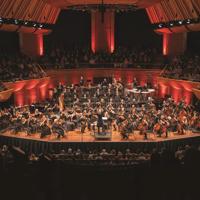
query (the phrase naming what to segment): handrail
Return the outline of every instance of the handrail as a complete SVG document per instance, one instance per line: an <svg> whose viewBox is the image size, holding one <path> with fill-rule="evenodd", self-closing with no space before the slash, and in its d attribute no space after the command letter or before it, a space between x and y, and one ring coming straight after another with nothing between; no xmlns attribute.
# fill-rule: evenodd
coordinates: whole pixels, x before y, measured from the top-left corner
<svg viewBox="0 0 200 200"><path fill-rule="evenodd" d="M49 63L44 64L40 63L41 66L45 69L52 69L50 68L56 69L56 66L59 66L58 69L68 69L73 68L71 69L78 68L86 68L84 67L91 68L124 68L145 68L143 67L152 68L162 68L163 64L161 63L135 63L131 64L117 63L93 63L95 64L87 63L81 63L75 64L72 63L66 64L63 66L62 67L60 63L55 64Z"/></svg>

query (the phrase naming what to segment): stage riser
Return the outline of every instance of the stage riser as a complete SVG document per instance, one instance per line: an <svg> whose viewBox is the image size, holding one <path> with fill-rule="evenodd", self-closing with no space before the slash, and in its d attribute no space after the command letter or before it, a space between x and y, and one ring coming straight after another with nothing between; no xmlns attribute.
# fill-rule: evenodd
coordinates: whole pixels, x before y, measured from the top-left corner
<svg viewBox="0 0 200 200"><path fill-rule="evenodd" d="M192 145L199 145L200 143L200 136L198 137L187 138L174 140L158 142L46 142L16 138L12 138L4 136L0 136L0 145L4 145L5 144L10 146L12 145L21 147L24 150L28 153L32 152L37 153L46 152L53 152L58 153L61 149L67 150L68 148L72 148L73 150L80 149L83 151L93 150L95 149L97 150L105 148L108 150L115 149L123 151L124 150L128 148L134 151L150 151L154 148L160 149L164 147L168 148L170 150L175 151L179 146Z"/></svg>

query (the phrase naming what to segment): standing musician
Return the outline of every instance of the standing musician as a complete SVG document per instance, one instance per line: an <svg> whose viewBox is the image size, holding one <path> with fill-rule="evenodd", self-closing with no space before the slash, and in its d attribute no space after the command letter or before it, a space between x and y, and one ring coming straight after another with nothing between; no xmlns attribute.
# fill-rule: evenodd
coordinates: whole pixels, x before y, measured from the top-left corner
<svg viewBox="0 0 200 200"><path fill-rule="evenodd" d="M84 116L80 119L81 127L81 133L83 134L84 133L87 126L87 120L86 116Z"/></svg>
<svg viewBox="0 0 200 200"><path fill-rule="evenodd" d="M83 76L81 76L79 84L81 85L79 86L84 86L84 80Z"/></svg>
<svg viewBox="0 0 200 200"><path fill-rule="evenodd" d="M136 88L138 86L138 82L136 78L134 76L133 84L133 88Z"/></svg>
<svg viewBox="0 0 200 200"><path fill-rule="evenodd" d="M122 137L122 139L127 139L125 140L129 139L129 138L128 127L127 129L128 125L128 120L126 120L122 122L120 129L121 130L120 133Z"/></svg>
<svg viewBox="0 0 200 200"><path fill-rule="evenodd" d="M169 125L167 121L163 121L161 126L161 130L162 134L164 134L167 139L168 136L168 129Z"/></svg>
<svg viewBox="0 0 200 200"><path fill-rule="evenodd" d="M59 109L61 113L64 109L64 93L61 93L61 94L58 99L59 103Z"/></svg>
<svg viewBox="0 0 200 200"><path fill-rule="evenodd" d="M103 115L103 111L102 108L99 108L97 112L97 118L98 116L97 122L98 134L100 134L100 130L102 127L102 131L104 131Z"/></svg>
<svg viewBox="0 0 200 200"><path fill-rule="evenodd" d="M138 129L139 131L140 129L140 134L143 135L144 135L144 140L147 140L148 139L147 134L148 124L146 120L147 119L142 119L142 122L139 124Z"/></svg>

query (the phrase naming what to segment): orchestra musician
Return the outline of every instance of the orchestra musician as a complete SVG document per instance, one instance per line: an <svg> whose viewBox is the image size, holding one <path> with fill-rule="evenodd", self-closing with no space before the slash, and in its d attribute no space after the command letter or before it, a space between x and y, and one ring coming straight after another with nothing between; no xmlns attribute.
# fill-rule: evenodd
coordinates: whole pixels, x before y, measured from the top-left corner
<svg viewBox="0 0 200 200"><path fill-rule="evenodd" d="M83 76L81 76L80 79L79 84L80 86L84 86L84 81L85 83Z"/></svg>
<svg viewBox="0 0 200 200"><path fill-rule="evenodd" d="M59 103L59 108L61 113L64 109L64 93L61 93L61 94L58 99Z"/></svg>
<svg viewBox="0 0 200 200"><path fill-rule="evenodd" d="M162 124L161 128L163 136L164 134L167 139L168 137L168 131L169 123L166 121L165 120Z"/></svg>
<svg viewBox="0 0 200 200"><path fill-rule="evenodd" d="M65 135L65 131L63 127L62 128L62 124L60 120L55 119L53 124L51 128L52 132L57 134L57 139L60 139L61 135L64 139Z"/></svg>
<svg viewBox="0 0 200 200"><path fill-rule="evenodd" d="M38 127L38 123L36 118L34 117L33 117L29 119L29 128L28 135L30 135L37 132Z"/></svg>
<svg viewBox="0 0 200 200"><path fill-rule="evenodd" d="M148 123L146 119L142 119L141 123L138 125L138 130L139 130L141 135L144 135L144 140L147 140L148 139L147 135Z"/></svg>
<svg viewBox="0 0 200 200"><path fill-rule="evenodd" d="M122 139L127 139L125 140L129 139L128 124L128 120L124 120L121 125L120 129L120 133L122 137Z"/></svg>
<svg viewBox="0 0 200 200"><path fill-rule="evenodd" d="M179 135L184 135L185 133L185 131L184 126L182 122L178 122L177 127L177 131Z"/></svg>
<svg viewBox="0 0 200 200"><path fill-rule="evenodd" d="M154 125L153 129L153 133L159 136L160 138L162 134L161 127L161 126L159 122L158 122Z"/></svg>
<svg viewBox="0 0 200 200"><path fill-rule="evenodd" d="M81 125L81 133L83 134L84 133L87 126L87 120L86 116L83 116L80 121Z"/></svg>
<svg viewBox="0 0 200 200"><path fill-rule="evenodd" d="M17 113L15 117L11 119L11 125L12 123L11 127L11 131L12 130L14 134L18 134L21 130L22 129L22 125L21 120L22 120L22 116L18 114Z"/></svg>
<svg viewBox="0 0 200 200"><path fill-rule="evenodd" d="M138 82L136 78L137 77L134 77L133 84L133 88L137 88L138 84Z"/></svg>
<svg viewBox="0 0 200 200"><path fill-rule="evenodd" d="M104 132L104 128L103 117L103 109L101 108L99 108L97 112L97 117L98 117L97 122L98 134L100 134L101 130L100 132L101 128L103 133Z"/></svg>
<svg viewBox="0 0 200 200"><path fill-rule="evenodd" d="M41 134L40 138L43 138L49 135L51 135L51 129L47 122L47 121L46 119L43 123L42 122L40 126Z"/></svg>

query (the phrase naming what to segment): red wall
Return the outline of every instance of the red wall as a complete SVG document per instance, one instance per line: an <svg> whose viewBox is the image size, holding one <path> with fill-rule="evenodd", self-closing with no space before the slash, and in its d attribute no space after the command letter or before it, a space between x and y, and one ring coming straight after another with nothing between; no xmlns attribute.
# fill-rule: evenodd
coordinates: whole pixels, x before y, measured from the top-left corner
<svg viewBox="0 0 200 200"><path fill-rule="evenodd" d="M43 54L43 35L41 34L25 33L19 33L20 47L21 52L27 55L32 56L42 56Z"/></svg>
<svg viewBox="0 0 200 200"><path fill-rule="evenodd" d="M94 10L91 14L91 47L93 52L104 51L111 53L113 52L115 47L114 48L115 25L115 15L114 11L109 10L104 13L104 19L102 23L102 13Z"/></svg>
<svg viewBox="0 0 200 200"><path fill-rule="evenodd" d="M12 89L13 89L14 98L14 102L16 106L30 105L30 104L45 100L46 99L49 97L49 85L50 79L48 76L47 78L37 79L28 80L13 82L15 83L11 82L4 83L7 88Z"/></svg>
<svg viewBox="0 0 200 200"><path fill-rule="evenodd" d="M187 47L187 33L173 33L167 34L169 33L164 33L163 36L163 55L173 56L178 55L183 55Z"/></svg>

